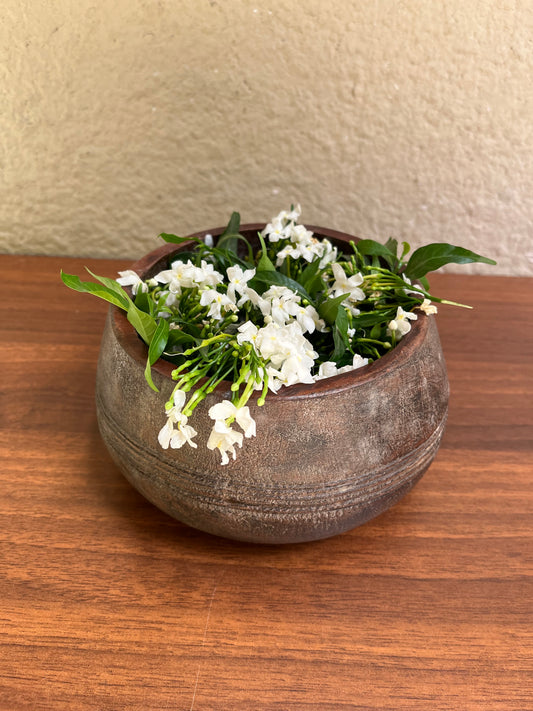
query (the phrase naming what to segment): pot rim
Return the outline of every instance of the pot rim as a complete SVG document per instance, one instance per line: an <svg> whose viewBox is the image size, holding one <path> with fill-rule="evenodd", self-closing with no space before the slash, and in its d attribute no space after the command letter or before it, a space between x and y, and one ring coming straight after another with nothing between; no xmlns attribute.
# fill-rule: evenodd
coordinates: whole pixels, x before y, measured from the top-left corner
<svg viewBox="0 0 533 711"><path fill-rule="evenodd" d="M417 320L411 323L411 329L392 350L371 364L309 384L300 383L280 388L276 395L284 399L292 399L318 397L351 389L386 374L406 362L425 340L429 323L427 314L417 309ZM117 340L127 353L144 369L147 357L147 347L128 320L124 311L113 304L110 308L112 326ZM165 244L151 251L132 264L130 268L143 278L153 270L158 264L191 244L184 241L181 245ZM341 242L359 241L360 238L339 231L310 225L306 228L318 235ZM171 374L175 367L171 362L160 359L151 367L158 373L172 381ZM202 238L208 234L219 236L226 227L220 227L196 232L186 237L191 238ZM264 223L241 224L240 232L257 232L265 228ZM217 393L229 392L230 381L222 381L213 392ZM253 399L259 397L259 392L254 392Z"/></svg>

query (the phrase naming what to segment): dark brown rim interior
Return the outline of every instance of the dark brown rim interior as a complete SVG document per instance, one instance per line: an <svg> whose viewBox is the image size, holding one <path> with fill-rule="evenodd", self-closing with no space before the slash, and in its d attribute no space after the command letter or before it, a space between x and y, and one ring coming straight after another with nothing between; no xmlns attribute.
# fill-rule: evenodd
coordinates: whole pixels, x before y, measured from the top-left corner
<svg viewBox="0 0 533 711"><path fill-rule="evenodd" d="M353 388L381 375L405 362L421 344L425 338L428 325L427 315L422 312L417 311L418 319L412 323L412 328L394 349L381 358L367 366L321 380L313 384L298 384L281 388L276 395L286 398L316 397ZM144 369L147 356L147 347L141 340L121 309L111 306L113 328L117 339L127 353L139 363ZM179 245L165 243L132 264L130 268L144 278L151 276L166 268L169 257L187 248L191 243ZM330 229L314 226L306 226L316 235L330 239L334 242L343 242L358 241L359 238ZM160 360L152 368L170 380L174 365L168 361ZM255 234L264 228L264 223L243 224L239 232ZM217 237L225 230L224 226L195 233L187 237L204 237L207 233ZM225 381L217 387L216 392L229 392L229 382Z"/></svg>

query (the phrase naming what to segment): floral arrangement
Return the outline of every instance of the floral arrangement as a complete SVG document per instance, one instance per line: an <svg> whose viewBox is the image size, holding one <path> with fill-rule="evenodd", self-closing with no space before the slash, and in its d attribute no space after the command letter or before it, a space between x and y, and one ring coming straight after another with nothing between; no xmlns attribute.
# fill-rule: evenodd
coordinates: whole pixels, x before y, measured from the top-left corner
<svg viewBox="0 0 533 711"><path fill-rule="evenodd" d="M409 332L420 311L429 315L438 312L435 303L455 303L430 295L426 274L448 263L495 262L463 248L443 243L427 245L414 251L407 260L410 246L390 238L385 244L367 239L349 243L347 252L342 252L327 239L318 238L299 221L300 206L279 213L258 235L255 245L240 234L240 215L233 213L226 229L215 244L213 238L181 238L171 234L159 235L164 241L184 245L165 270L144 281L133 270L122 271L116 281L90 273L98 282L82 282L77 276L61 273L62 282L73 289L99 296L125 311L128 319L148 347L145 377L155 391L150 368L161 357L176 364L171 376L177 383L165 407L166 420L157 437L162 448L196 447L197 432L189 422L196 406L224 380L231 381L232 400L223 400L208 409L213 425L206 447L220 452L222 464L227 464L245 438L256 436L256 424L247 405L254 391L259 391L257 406L263 405L268 392L275 393L283 386L316 381L365 366L387 353Z"/></svg>

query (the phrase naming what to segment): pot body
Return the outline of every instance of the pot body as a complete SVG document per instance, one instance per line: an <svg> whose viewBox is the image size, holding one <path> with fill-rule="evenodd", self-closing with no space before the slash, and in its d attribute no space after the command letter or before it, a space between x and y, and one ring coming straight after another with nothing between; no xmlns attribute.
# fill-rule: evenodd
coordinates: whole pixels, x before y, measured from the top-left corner
<svg viewBox="0 0 533 711"><path fill-rule="evenodd" d="M161 449L156 436L166 420L163 406L173 390L172 365L161 360L153 367L153 379L160 392L151 391L144 378L146 349L120 310L111 306L103 334L97 372L96 403L100 431L109 452L132 485L159 508L184 523L213 534L244 541L279 544L320 539L344 532L373 518L396 503L425 472L437 452L446 421L449 390L445 364L434 317L420 313L412 329L393 351L369 366L308 385L294 385L268 396L262 408L251 402L250 408L257 425L257 436L244 441L235 461L221 467L219 455L205 447L212 423L207 414L211 406L231 393L222 385L196 408L190 421L198 432L198 448ZM132 267L147 277L165 267L171 248L165 245ZM341 241L353 238L320 228L310 228L318 235ZM261 225L248 227L252 233Z"/></svg>

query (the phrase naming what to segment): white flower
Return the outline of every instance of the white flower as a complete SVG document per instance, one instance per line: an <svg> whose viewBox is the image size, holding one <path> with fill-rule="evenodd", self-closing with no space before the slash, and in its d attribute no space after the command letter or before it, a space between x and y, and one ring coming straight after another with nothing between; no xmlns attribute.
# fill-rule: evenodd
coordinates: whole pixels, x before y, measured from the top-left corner
<svg viewBox="0 0 533 711"><path fill-rule="evenodd" d="M207 247L213 247L214 245L214 240L212 235L208 233L204 237L204 242Z"/></svg>
<svg viewBox="0 0 533 711"><path fill-rule="evenodd" d="M290 227L290 238L293 243L304 244L309 245L313 237L313 232L308 230L304 225L300 225L292 224Z"/></svg>
<svg viewBox="0 0 533 711"><path fill-rule="evenodd" d="M256 338L259 330L257 326L250 321L245 322L245 323L238 327L237 341L241 346L244 342L248 342L254 344Z"/></svg>
<svg viewBox="0 0 533 711"><path fill-rule="evenodd" d="M180 389L176 389L173 394L172 401L173 405L170 406L167 402L166 411L168 417L172 417L176 418L180 416L184 406L186 399L186 393Z"/></svg>
<svg viewBox="0 0 533 711"><path fill-rule="evenodd" d="M247 286L243 290L243 295L239 302L239 306L246 301L250 301L252 305L260 309L263 314L268 312L269 307L267 301L253 289Z"/></svg>
<svg viewBox="0 0 533 711"><path fill-rule="evenodd" d="M311 370L318 355L313 349L312 344L304 337L301 326L295 321L291 321L288 325L281 326L273 322L260 329L257 334L254 343L255 350L277 370L276 376L287 386L298 382L309 383L313 382Z"/></svg>
<svg viewBox="0 0 533 711"><path fill-rule="evenodd" d="M281 364L285 358L289 356L291 352L291 345L284 328L273 322L271 322L259 330L254 340L254 346L257 352L266 360L272 360L275 367Z"/></svg>
<svg viewBox="0 0 533 711"><path fill-rule="evenodd" d="M321 260L319 264L319 268L322 269L329 263L333 262L336 260L338 252L337 248L333 246L331 242L324 238L321 242L321 247L322 247L320 256Z"/></svg>
<svg viewBox="0 0 533 711"><path fill-rule="evenodd" d="M365 294L358 286L363 283L363 276L359 273L349 277L347 276L341 264L335 262L331 264L332 268L333 274L335 280L331 288L334 298L344 293L348 294L350 299L356 301L361 301L365 299Z"/></svg>
<svg viewBox="0 0 533 711"><path fill-rule="evenodd" d="M315 377L315 381L331 377L335 375L351 371L366 365L368 364L368 358L364 358L358 354L354 354L352 364L338 368L334 362L328 361L325 362L320 365L318 374Z"/></svg>
<svg viewBox="0 0 533 711"><path fill-rule="evenodd" d="M299 203L290 211L281 211L277 217L277 219L281 219L285 220L289 222L296 222L299 218L301 214L301 207Z"/></svg>
<svg viewBox="0 0 533 711"><path fill-rule="evenodd" d="M183 288L190 288L194 286L194 272L196 268L189 259L186 264L180 260L173 262L170 269L159 272L154 278L159 283L168 284L169 291L174 294L180 294Z"/></svg>
<svg viewBox="0 0 533 711"><path fill-rule="evenodd" d="M126 270L124 271L119 271L120 278L116 279L117 283L123 286L131 286L133 295L136 295L140 287L142 293L148 292L148 285L144 283L137 273L132 270Z"/></svg>
<svg viewBox="0 0 533 711"><path fill-rule="evenodd" d="M194 448L197 448L197 444L191 440L197 433L195 429L191 426L186 424L188 419L186 416L182 416L181 420L176 423L177 429L174 429L174 433L170 439L170 448L181 448L186 443L187 443Z"/></svg>
<svg viewBox="0 0 533 711"><path fill-rule="evenodd" d="M338 370L337 365L331 361L327 361L320 364L318 373L315 377L315 380L319 380L331 377L337 374Z"/></svg>
<svg viewBox="0 0 533 711"><path fill-rule="evenodd" d="M174 448L179 448L187 443L194 448L198 446L193 440L197 433L195 429L187 424L188 418L182 414L182 410L185 403L186 395L184 391L177 389L173 395L173 405L166 405L167 421L158 434L158 440L160 445L163 449Z"/></svg>
<svg viewBox="0 0 533 711"><path fill-rule="evenodd" d="M236 408L235 417L236 421L243 430L245 438L249 438L256 435L256 424L255 420L251 417L248 405L237 409Z"/></svg>
<svg viewBox="0 0 533 711"><path fill-rule="evenodd" d="M288 324L281 326L272 321L260 329L249 321L238 328L237 340L239 344L248 342L252 344L257 354L267 362L266 372L269 389L275 392L283 385L288 385L300 382L310 383L314 382L311 372L318 354L314 351L312 345L303 335L303 329L298 322L293 320Z"/></svg>
<svg viewBox="0 0 533 711"><path fill-rule="evenodd" d="M281 326L282 326L292 320L290 311L288 310L292 302L288 299L273 297L269 303L270 309L270 313L263 315L271 315L272 321Z"/></svg>
<svg viewBox="0 0 533 711"><path fill-rule="evenodd" d="M236 311L237 307L227 295L212 289L208 288L201 293L200 304L204 306L210 305L208 316L215 319L220 320L223 318L222 313L222 309L226 310Z"/></svg>
<svg viewBox="0 0 533 711"><path fill-rule="evenodd" d="M160 446L164 449L168 449L171 439L174 433L174 426L175 422L168 418L165 424L158 434L158 439Z"/></svg>
<svg viewBox="0 0 533 711"><path fill-rule="evenodd" d="M360 311L355 305L356 302L351 302L349 297L342 302L342 303L345 308L354 316L358 316L361 312Z"/></svg>
<svg viewBox="0 0 533 711"><path fill-rule="evenodd" d="M242 446L243 434L234 430L230 427L220 420L216 420L213 428L208 439L207 446L210 450L218 449L221 454L221 464L225 465L229 462L228 451L232 454L234 460L236 457L235 445Z"/></svg>
<svg viewBox="0 0 533 711"><path fill-rule="evenodd" d="M292 257L293 259L297 259L304 256L304 251L299 245L295 247L289 244L281 250L277 252L276 259L276 266L281 266L286 258L287 257Z"/></svg>
<svg viewBox="0 0 533 711"><path fill-rule="evenodd" d="M250 299L250 295L246 293L247 283L249 281L254 277L256 272L255 268L243 271L241 267L237 265L227 268L227 275L229 280L229 284L227 290L228 297L235 303L236 301L236 294L238 294L242 297L238 303L239 308L244 303Z"/></svg>
<svg viewBox="0 0 533 711"><path fill-rule="evenodd" d="M355 369L368 365L368 358L365 358L358 354L354 354L352 362L352 368Z"/></svg>
<svg viewBox="0 0 533 711"><path fill-rule="evenodd" d="M314 379L311 373L312 368L314 363L313 359L306 355L298 352L292 354L287 358L283 362L280 369L283 383L287 386L298 383L313 383Z"/></svg>
<svg viewBox="0 0 533 711"><path fill-rule="evenodd" d="M342 373L349 372L364 366L368 364L368 358L364 358L358 354L354 354L351 365L347 365L342 367L338 369L338 373Z"/></svg>
<svg viewBox="0 0 533 711"><path fill-rule="evenodd" d="M328 262L333 261L336 257L337 251L327 239L320 240L313 236L312 232L302 225L291 225L289 232L291 243L286 246L277 253L276 265L281 266L287 256L295 259L302 258L311 263L316 257L322 258L319 267L323 268Z"/></svg>
<svg viewBox="0 0 533 711"><path fill-rule="evenodd" d="M291 303L298 304L301 298L296 293L284 286L274 285L264 292L260 306L262 312L265 317L270 316L274 322L281 326L292 320L289 308Z"/></svg>
<svg viewBox="0 0 533 711"><path fill-rule="evenodd" d="M154 278L158 283L169 284L169 289L172 293L179 294L183 288L206 287L214 287L218 284L223 282L223 276L214 269L213 265L208 263L204 260L200 261L202 266L198 267L189 260L185 263L181 260L177 260L172 263L171 268L158 273Z"/></svg>
<svg viewBox="0 0 533 711"><path fill-rule="evenodd" d="M266 369L266 375L268 378L268 386L269 390L275 393L285 384L281 379L283 375L277 370L270 365Z"/></svg>
<svg viewBox="0 0 533 711"><path fill-rule="evenodd" d="M409 320L417 320L417 314L410 312L405 312L402 307L398 307L396 316L388 325L387 331L388 335L395 334L398 340L401 338L411 330L411 325Z"/></svg>
<svg viewBox="0 0 533 711"><path fill-rule="evenodd" d="M225 423L230 417L234 418L238 425L243 429L245 438L248 438L256 435L256 424L250 414L249 406L237 407L229 400L224 400L210 408L208 413L210 418Z"/></svg>
<svg viewBox="0 0 533 711"><path fill-rule="evenodd" d="M437 313L437 308L436 306L432 304L430 300L426 298L424 298L423 302L416 308L418 308L422 311L428 315L435 314Z"/></svg>
<svg viewBox="0 0 533 711"><path fill-rule="evenodd" d="M325 327L325 322L320 318L318 313L315 308L311 305L304 307L298 303L291 302L291 303L287 305L287 310L290 315L296 318L297 322L301 327L303 333L307 332L312 333L317 329L323 331Z"/></svg>
<svg viewBox="0 0 533 711"><path fill-rule="evenodd" d="M216 271L213 265L202 259L200 267L196 267L193 276L194 281L199 288L202 288L207 286L214 287L218 284L224 281L223 275Z"/></svg>
<svg viewBox="0 0 533 711"><path fill-rule="evenodd" d="M174 293L169 291L167 292L161 292L162 296L166 294L165 299L165 304L167 307L171 307L175 305L178 300L176 293Z"/></svg>
<svg viewBox="0 0 533 711"><path fill-rule="evenodd" d="M268 290L263 293L263 298L267 299L279 298L285 301L290 300L296 301L300 299L297 293L285 286L281 285L274 285L276 284L270 286Z"/></svg>
<svg viewBox="0 0 533 711"><path fill-rule="evenodd" d="M262 233L262 237L268 237L270 242L276 242L282 239L288 238L289 234L289 229L285 226L284 221L278 218L274 218L271 223L267 224Z"/></svg>
<svg viewBox="0 0 533 711"><path fill-rule="evenodd" d="M282 239L289 239L293 225L299 218L301 213L301 208L299 204L291 210L287 211L283 210L267 224L262 233L262 237L268 237L270 242L276 242Z"/></svg>

